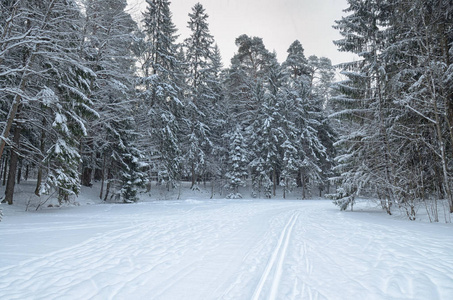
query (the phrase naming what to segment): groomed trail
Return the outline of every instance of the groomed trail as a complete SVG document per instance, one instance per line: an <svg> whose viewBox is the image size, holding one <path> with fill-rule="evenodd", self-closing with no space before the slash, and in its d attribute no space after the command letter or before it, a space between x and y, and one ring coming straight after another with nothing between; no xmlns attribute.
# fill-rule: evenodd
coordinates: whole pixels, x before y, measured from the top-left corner
<svg viewBox="0 0 453 300"><path fill-rule="evenodd" d="M328 201L239 200L181 201L159 201L126 205L106 204L57 209L25 214L18 214L0 223L0 299L235 299L453 299L453 234L451 225L427 224L385 218L379 214L359 212L340 212Z"/></svg>

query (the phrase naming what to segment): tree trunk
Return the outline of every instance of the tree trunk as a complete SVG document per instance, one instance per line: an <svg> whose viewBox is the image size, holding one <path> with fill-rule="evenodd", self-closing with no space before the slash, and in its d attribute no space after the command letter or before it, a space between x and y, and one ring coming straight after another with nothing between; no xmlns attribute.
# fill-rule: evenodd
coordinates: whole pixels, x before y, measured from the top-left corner
<svg viewBox="0 0 453 300"><path fill-rule="evenodd" d="M113 176L112 177L111 171L112 170L108 169L107 176L108 181L107 179L106 195L105 193L104 201L106 201L108 197L110 190L110 189L112 182L111 180Z"/></svg>
<svg viewBox="0 0 453 300"><path fill-rule="evenodd" d="M276 171L274 167L273 170L273 175L272 173L273 181L273 195L275 198L276 194L276 190L277 180Z"/></svg>
<svg viewBox="0 0 453 300"><path fill-rule="evenodd" d="M449 130L451 143L453 143L453 88L450 87L445 98L447 112L446 115L446 119ZM442 36L441 45L443 51L443 55L445 59L445 63L447 67L450 66L451 60L449 53L449 40L446 28L445 29L445 24L440 24L441 28L440 28ZM451 147L452 153L449 154L453 156L453 147Z"/></svg>
<svg viewBox="0 0 453 300"><path fill-rule="evenodd" d="M42 162L39 162L38 170L36 187L34 192L36 196L40 196L40 192L41 188L43 171ZM46 136L45 127L47 123L46 118L43 118L42 123L42 128L40 142L40 156L42 156L44 152L45 146L45 140ZM40 157L40 160L42 160L42 157Z"/></svg>
<svg viewBox="0 0 453 300"><path fill-rule="evenodd" d="M98 181L102 180L103 176L103 171L104 173L103 167L102 169L98 168L95 165L94 169L94 173L93 177L94 181Z"/></svg>
<svg viewBox="0 0 453 300"><path fill-rule="evenodd" d="M26 167L25 173L24 180L27 181L29 176L29 164L27 164Z"/></svg>
<svg viewBox="0 0 453 300"><path fill-rule="evenodd" d="M195 165L193 161L191 164L191 181L192 181L191 185L191 189L193 189L196 183Z"/></svg>
<svg viewBox="0 0 453 300"><path fill-rule="evenodd" d="M0 180L2 177L3 173L3 169L5 162L3 158L0 158Z"/></svg>
<svg viewBox="0 0 453 300"><path fill-rule="evenodd" d="M302 199L306 199L306 183L305 176L302 170L301 173L301 178L302 194Z"/></svg>
<svg viewBox="0 0 453 300"><path fill-rule="evenodd" d="M104 154L103 160L103 164L101 172L101 185L99 198L102 199L104 186L105 178L104 174L105 174L106 157Z"/></svg>
<svg viewBox="0 0 453 300"><path fill-rule="evenodd" d="M88 167L85 168L84 167L82 172L81 179L81 184L84 186L91 187L92 185L91 181L92 169Z"/></svg>
<svg viewBox="0 0 453 300"><path fill-rule="evenodd" d="M214 180L212 177L211 182L211 194L210 199L212 199L214 195Z"/></svg>
<svg viewBox="0 0 453 300"><path fill-rule="evenodd" d="M297 172L296 183L297 187L302 187L302 178L301 180L302 176L302 172L300 170Z"/></svg>
<svg viewBox="0 0 453 300"><path fill-rule="evenodd" d="M19 125L16 124L14 131L13 141L15 149L11 148L10 164L7 183L5 193L5 201L10 205L14 204L13 203L13 198L15 185L17 165L19 156L17 151L19 150L19 146L20 136L21 129Z"/></svg>
<svg viewBox="0 0 453 300"><path fill-rule="evenodd" d="M20 184L21 180L22 172L22 159L19 159L18 163L17 178L17 184Z"/></svg>
<svg viewBox="0 0 453 300"><path fill-rule="evenodd" d="M6 184L7 173L8 167L8 159L9 158L5 157L5 161L3 169L3 175L2 186L5 186Z"/></svg>
<svg viewBox="0 0 453 300"><path fill-rule="evenodd" d="M285 181L285 185L283 189L283 199L286 199L286 191L288 184L288 179L286 178L283 180Z"/></svg>
<svg viewBox="0 0 453 300"><path fill-rule="evenodd" d="M6 140L8 137L13 124L13 122L17 115L22 101L22 97L20 93L15 95L15 96L12 104L8 113L6 123L0 136L0 158L2 157L5 145L6 145ZM19 85L19 90L24 93L26 85L28 78L28 72L26 71L24 75L22 76L21 81ZM34 55L30 54L24 66L24 69L27 70L32 61Z"/></svg>
<svg viewBox="0 0 453 300"><path fill-rule="evenodd" d="M25 58L25 62L23 66L24 72L20 80L19 87L20 93L17 93L14 97L14 99L7 116L6 123L0 136L0 158L2 157L4 149L6 145L6 139L8 138L14 119L15 119L19 109L22 102L22 94L25 90L28 79L29 74L32 73L29 69L29 67L32 63L34 59L35 54L36 53L32 52ZM50 18L53 8L55 4L55 1L52 1L49 6L46 14L41 22L41 29L48 25L48 19ZM31 27L30 22L28 21L25 23L28 31ZM36 44L34 51L38 51L39 45L40 44ZM14 20L12 18L16 12L16 7L10 20ZM7 28L5 28L3 35L5 36ZM6 26L10 26L11 25L10 21ZM0 64L2 61L0 59Z"/></svg>
<svg viewBox="0 0 453 300"><path fill-rule="evenodd" d="M41 165L38 169L37 180L36 187L34 192L36 196L40 196L40 189L42 181L42 176L43 170L42 172L42 168Z"/></svg>
<svg viewBox="0 0 453 300"><path fill-rule="evenodd" d="M107 201L108 196L110 191L111 181L108 181L107 183L105 197L104 196L104 201Z"/></svg>
<svg viewBox="0 0 453 300"><path fill-rule="evenodd" d="M437 97L438 97L434 80L434 77L431 73L430 80L428 83L429 87L431 90L432 99L432 103L434 111L435 120L435 124L434 124L437 135L438 143L439 144L442 167L443 177L443 181L445 193L447 197L450 208L450 213L453 213L453 193L451 189L449 177L448 172L448 165L446 151L445 142L442 135L442 129L440 124L440 120L441 112L439 112L437 104Z"/></svg>
<svg viewBox="0 0 453 300"><path fill-rule="evenodd" d="M207 182L207 178L208 180L206 170L204 170L203 179L203 187L206 188Z"/></svg>
<svg viewBox="0 0 453 300"><path fill-rule="evenodd" d="M21 96L19 95L14 96L14 100L7 117L6 124L0 137L0 157L2 157L5 145L6 145L6 140L8 137L15 117L19 106L21 102ZM25 87L25 80L23 80L20 89L23 91Z"/></svg>

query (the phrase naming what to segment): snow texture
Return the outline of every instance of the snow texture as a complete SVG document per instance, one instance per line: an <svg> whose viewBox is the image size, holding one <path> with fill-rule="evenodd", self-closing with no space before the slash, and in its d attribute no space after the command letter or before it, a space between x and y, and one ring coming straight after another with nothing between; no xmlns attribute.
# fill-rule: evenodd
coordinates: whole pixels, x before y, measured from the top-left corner
<svg viewBox="0 0 453 300"><path fill-rule="evenodd" d="M397 220L375 210L340 212L330 201L298 200L205 200L199 197L182 200L151 201L125 205L119 204L94 204L93 198L82 199L87 205L46 209L35 212L24 212L17 206L4 206L4 218L0 225L0 299L421 299L453 299L453 238L451 224L434 224Z"/></svg>

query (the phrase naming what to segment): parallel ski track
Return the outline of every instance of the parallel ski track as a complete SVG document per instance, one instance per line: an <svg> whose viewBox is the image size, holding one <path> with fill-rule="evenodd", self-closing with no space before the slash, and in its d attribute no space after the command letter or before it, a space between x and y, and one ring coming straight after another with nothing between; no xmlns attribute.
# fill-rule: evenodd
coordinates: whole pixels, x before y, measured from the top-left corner
<svg viewBox="0 0 453 300"><path fill-rule="evenodd" d="M276 299L277 294L279 286L281 279L283 266L283 262L285 258L288 247L289 242L292 232L300 213L299 211L295 211L291 216L284 228L280 236L277 244L256 288L252 297L252 300L258 300L263 290L265 284L272 270L274 269L274 275L272 279L272 284L269 299Z"/></svg>

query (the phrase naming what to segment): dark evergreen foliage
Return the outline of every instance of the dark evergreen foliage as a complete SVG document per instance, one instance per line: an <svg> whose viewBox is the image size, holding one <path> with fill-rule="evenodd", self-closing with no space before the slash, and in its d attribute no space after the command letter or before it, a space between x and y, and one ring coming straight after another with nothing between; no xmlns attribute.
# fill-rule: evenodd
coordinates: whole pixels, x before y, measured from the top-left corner
<svg viewBox="0 0 453 300"><path fill-rule="evenodd" d="M349 199L354 196L366 194L378 197L384 209L391 215L393 206L404 210L410 219L415 219L417 206L423 203L426 208L437 207L437 199L447 199L453 213L453 199L451 182L452 152L453 97L451 81L453 68L451 59L453 36L453 8L449 1L398 1L349 0L348 15L337 22L336 27L344 37L336 43L339 50L355 53L360 59L343 65L346 80L337 84L340 94L333 99L337 111L332 114L345 125L337 145L339 150L337 173L341 189L336 198ZM438 221L437 208L433 220ZM340 206L344 206L342 201L336 201Z"/></svg>
<svg viewBox="0 0 453 300"><path fill-rule="evenodd" d="M231 188L230 197L241 197L239 187L252 183L254 196L274 197L278 185L284 186L285 197L298 185L304 188L304 198L310 187L324 186L331 171L334 135L324 112L331 96L332 67L328 59L313 57L307 60L301 43L296 41L289 47L287 60L281 65L274 54L267 50L261 38L242 35L235 40L238 50L227 70L222 67L220 52L209 30L208 15L201 4L195 4L188 16L189 35L180 45L168 0L147 0L142 32L126 11L126 0L47 0L43 1L2 1L0 15L0 116L7 120L2 132L2 157L8 158L10 183L7 189L11 204L16 175L24 165L36 171L38 181L36 194L57 192L61 202L78 193L82 185L92 186L95 181L101 182L100 199L136 202L141 191L152 182L174 188L182 180L191 181L193 189L201 181L211 181L218 189Z"/></svg>

